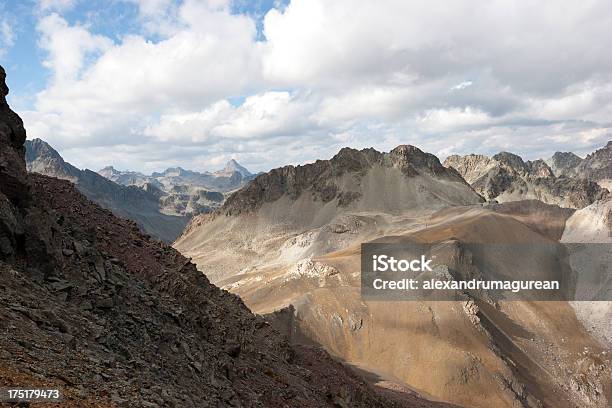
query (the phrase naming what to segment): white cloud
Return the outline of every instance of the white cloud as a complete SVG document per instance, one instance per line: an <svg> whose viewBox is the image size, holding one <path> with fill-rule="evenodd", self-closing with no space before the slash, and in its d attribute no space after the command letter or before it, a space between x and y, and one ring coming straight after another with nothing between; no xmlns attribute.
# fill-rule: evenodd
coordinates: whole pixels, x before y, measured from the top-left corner
<svg viewBox="0 0 612 408"><path fill-rule="evenodd" d="M417 123L424 132L435 133L454 131L470 128L479 127L486 124L492 124L492 120L486 113L471 107L466 108L438 109L428 110L419 116Z"/></svg>
<svg viewBox="0 0 612 408"><path fill-rule="evenodd" d="M36 110L24 113L30 137L40 137L69 152L79 166L88 165L86 152L94 148L96 162L121 160L137 169L172 164L192 165L197 168L235 156L258 169L330 156L342 145L388 149L399 143L414 143L441 155L457 152L524 148L529 157L600 144L610 137L612 106L612 57L607 42L612 21L612 7L605 0L521 2L498 0L480 5L475 13L473 2L466 0L443 4L427 1L355 1L293 0L285 8L270 10L263 20L264 40L257 40L256 22L249 16L232 14L228 0L126 0L138 4L141 32L112 39L92 33L86 25L69 24L56 13L41 17L39 28L46 64L53 74L48 87L37 95Z"/></svg>
<svg viewBox="0 0 612 408"><path fill-rule="evenodd" d="M480 6L476 13L470 0L443 4L429 1L388 0L383 2L350 1L293 0L284 12L272 11L266 16L265 33L267 38L265 72L269 77L290 83L309 81L344 84L347 79L384 82L400 82L404 78L425 80L463 72L488 71L503 84L510 84L517 89L542 93L554 91L582 77L603 73L612 66L612 57L606 51L605 37L612 22L612 11L608 3L601 1L574 2L568 1L521 2L493 1Z"/></svg>
<svg viewBox="0 0 612 408"><path fill-rule="evenodd" d="M43 65L52 70L54 75L54 80L58 82L64 82L77 79L79 73L83 67L85 59L89 54L104 51L110 48L112 42L103 36L93 35L88 31L86 27L78 26L71 26L62 18L57 14L53 13L44 17L39 21L38 28L41 34L40 47L46 51L49 56L43 61Z"/></svg>
<svg viewBox="0 0 612 408"><path fill-rule="evenodd" d="M224 100L218 102L199 112L168 114L162 116L159 122L145 129L145 134L152 136L161 141L174 141L184 139L185 135L191 135L191 142L197 143L204 142L216 142L223 140L229 144L236 140L261 140L264 144L266 139L290 135L297 135L308 130L314 126L308 115L312 110L307 98L300 98L287 92L267 92L248 97L240 107L235 107Z"/></svg>

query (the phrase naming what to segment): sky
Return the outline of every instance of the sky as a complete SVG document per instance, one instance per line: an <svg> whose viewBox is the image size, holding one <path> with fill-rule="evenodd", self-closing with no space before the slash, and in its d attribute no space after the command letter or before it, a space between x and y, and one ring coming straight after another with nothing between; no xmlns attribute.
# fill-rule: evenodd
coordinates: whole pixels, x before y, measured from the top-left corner
<svg viewBox="0 0 612 408"><path fill-rule="evenodd" d="M107 165L150 173L174 166L202 171L218 169L232 157L252 171L331 158L343 146L387 151L400 144L412 144L443 158L451 154L514 152L528 159L549 157L556 151L573 151L584 156L612 139L612 3L604 0L476 1L334 0L0 0L0 63L7 69L10 106L23 117L29 138L42 138L58 150L66 160L81 168L99 169Z"/></svg>

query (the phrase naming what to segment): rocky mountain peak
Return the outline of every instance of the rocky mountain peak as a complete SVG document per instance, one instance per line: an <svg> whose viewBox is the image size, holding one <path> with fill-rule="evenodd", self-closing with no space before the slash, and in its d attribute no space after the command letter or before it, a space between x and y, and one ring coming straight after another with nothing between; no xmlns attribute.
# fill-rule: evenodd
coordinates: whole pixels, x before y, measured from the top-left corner
<svg viewBox="0 0 612 408"><path fill-rule="evenodd" d="M49 158L64 161L60 154L47 143L39 138L37 138L27 142L26 151L26 161L33 160L37 158Z"/></svg>
<svg viewBox="0 0 612 408"><path fill-rule="evenodd" d="M223 169L215 173L231 174L235 172L239 173L244 176L249 176L253 174L247 169L243 166L238 163L235 159L230 159L226 164Z"/></svg>
<svg viewBox="0 0 612 408"><path fill-rule="evenodd" d="M464 156L454 155L449 156L444 162L444 166L457 170L468 183L472 183L484 174L494 162L489 156L474 154L469 154Z"/></svg>
<svg viewBox="0 0 612 408"><path fill-rule="evenodd" d="M427 153L412 145L400 145L389 152L389 156L394 165L400 168L405 175L410 176L414 176L420 174L427 174L432 176L446 178L454 181L465 182L461 176L454 170L443 166L437 157L431 153Z"/></svg>
<svg viewBox="0 0 612 408"><path fill-rule="evenodd" d="M174 167L166 169L163 174L167 176L183 176L189 174L190 172L186 170L179 166L175 167Z"/></svg>
<svg viewBox="0 0 612 408"><path fill-rule="evenodd" d="M536 177L541 177L546 178L555 176L553 171L545 161L541 159L530 161L526 162L525 165L529 174Z"/></svg>
<svg viewBox="0 0 612 408"><path fill-rule="evenodd" d="M551 158L553 162L567 162L572 161L580 163L583 159L574 153L572 152L555 152Z"/></svg>
<svg viewBox="0 0 612 408"><path fill-rule="evenodd" d="M115 166L106 166L98 171L98 173L103 175L106 174L118 174L119 172L118 170L113 167Z"/></svg>
<svg viewBox="0 0 612 408"><path fill-rule="evenodd" d="M607 158L611 158L612 156L612 141L608 141L606 145L603 147L588 155L586 159L601 158L605 157Z"/></svg>
<svg viewBox="0 0 612 408"><path fill-rule="evenodd" d="M381 153L372 148L369 148L360 150L344 147L328 161L326 160L317 160L313 165L321 164L329 162L329 165L332 167L334 174L339 175L349 172L357 172L362 171L370 167L376 163L381 163L383 157ZM308 164L303 167L309 166Z"/></svg>
<svg viewBox="0 0 612 408"><path fill-rule="evenodd" d="M27 140L24 145L26 149L26 167L27 171L46 175L70 181L74 183L79 178L81 171L65 161L58 152L47 143L40 139L34 139L32 140Z"/></svg>
<svg viewBox="0 0 612 408"><path fill-rule="evenodd" d="M461 189L461 197L467 201L477 202L480 198L470 187L456 170L444 167L436 156L409 145L401 145L387 153L382 153L372 148L363 149L343 148L329 160L317 160L316 162L297 166L286 166L261 174L240 190L228 198L221 211L226 214L237 214L254 210L267 202L273 202L284 196L294 200L301 196L303 192L309 192L313 200L326 203L336 200L338 207L345 207L359 200L363 195L362 179L374 168L381 169L380 178L385 173L403 175L403 179L396 182L408 185L412 183L411 179L418 176L434 179L433 183L443 179L461 184L457 188ZM352 188L347 186L345 179L351 179ZM426 187L421 187L424 193ZM387 182L380 179L380 183Z"/></svg>
<svg viewBox="0 0 612 408"><path fill-rule="evenodd" d="M519 156L515 154L508 152L503 151L497 154L492 157L492 159L498 162L502 165L510 168L516 171L527 171L526 165L523 159Z"/></svg>
<svg viewBox="0 0 612 408"><path fill-rule="evenodd" d="M413 157L417 157L421 158L426 156L430 154L424 152L418 148L412 145L407 144L398 145L388 153L392 156L398 156L410 158Z"/></svg>
<svg viewBox="0 0 612 408"><path fill-rule="evenodd" d="M547 160L547 163L550 167L556 176L568 176L575 175L576 171L579 165L583 162L582 158L571 152L555 152L552 157Z"/></svg>

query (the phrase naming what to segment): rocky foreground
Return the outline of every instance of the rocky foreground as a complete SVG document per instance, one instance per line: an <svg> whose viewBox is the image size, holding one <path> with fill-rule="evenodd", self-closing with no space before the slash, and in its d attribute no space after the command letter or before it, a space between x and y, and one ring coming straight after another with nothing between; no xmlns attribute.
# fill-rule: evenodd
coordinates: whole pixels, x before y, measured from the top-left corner
<svg viewBox="0 0 612 408"><path fill-rule="evenodd" d="M400 407L432 407L445 405L421 400L416 395L376 389L319 349L293 346L260 317L253 315L237 297L215 287L189 261L173 249L141 233L134 222L118 219L110 212L90 202L68 182L38 175L27 175L23 147L26 136L22 121L6 104L5 71L0 67L0 381L4 386L54 386L64 389L64 406L205 407L243 406L248 407Z"/></svg>

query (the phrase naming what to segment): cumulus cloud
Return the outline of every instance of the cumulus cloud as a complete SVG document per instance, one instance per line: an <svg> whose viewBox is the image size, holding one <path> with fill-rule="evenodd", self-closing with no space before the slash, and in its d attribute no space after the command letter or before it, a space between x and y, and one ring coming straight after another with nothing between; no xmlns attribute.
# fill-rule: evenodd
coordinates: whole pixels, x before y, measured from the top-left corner
<svg viewBox="0 0 612 408"><path fill-rule="evenodd" d="M92 53L101 52L110 48L111 44L110 40L102 36L93 35L88 31L86 27L78 26L69 26L66 21L57 14L53 13L44 17L39 21L38 28L41 34L40 42L40 47L47 52L47 58L43 61L43 65L52 70L54 80L58 82L65 82L76 79L84 64L85 57Z"/></svg>
<svg viewBox="0 0 612 408"><path fill-rule="evenodd" d="M468 0L442 4L428 1L356 1L292 0L286 6L270 9L261 22L263 38L257 34L257 23L253 17L234 13L228 0L125 0L137 5L142 32L111 39L92 32L86 25L70 24L57 13L42 16L38 28L46 65L53 74L46 89L37 95L36 109L25 113L31 137L46 138L81 166L90 166L87 152L95 151L95 161L115 162L123 151L132 167L141 168L178 164L203 169L234 155L256 169L329 157L341 146L389 148L398 143L413 143L442 156L453 153L518 150L529 158L549 155L555 150L587 151L612 138L612 56L606 44L612 22L612 8L606 1L566 1L518 2L499 0L476 5Z"/></svg>

